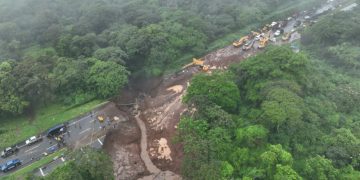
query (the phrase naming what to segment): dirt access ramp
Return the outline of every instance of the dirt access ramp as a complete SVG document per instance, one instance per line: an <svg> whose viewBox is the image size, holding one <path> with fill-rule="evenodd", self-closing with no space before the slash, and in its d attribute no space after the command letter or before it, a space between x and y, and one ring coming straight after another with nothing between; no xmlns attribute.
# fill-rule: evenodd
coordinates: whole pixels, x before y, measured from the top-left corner
<svg viewBox="0 0 360 180"><path fill-rule="evenodd" d="M139 109L141 113L139 117L145 123L147 130L148 148L147 150L153 163L160 169L163 171L171 171L175 173L180 173L181 162L183 155L183 149L181 144L175 144L173 140L177 132L177 127L182 114L188 111L187 106L181 102L190 83L190 81L193 75L199 73L204 73L197 67L190 67L179 72L163 78L157 88L154 88L151 94L143 94L139 96ZM227 47L220 49L205 56L201 59L205 60L205 64L210 65L210 70L206 73L211 73L215 70L221 70L226 69L231 63L238 62L251 55L255 52L252 50L244 52L240 48L236 48L232 46L227 46Z"/></svg>

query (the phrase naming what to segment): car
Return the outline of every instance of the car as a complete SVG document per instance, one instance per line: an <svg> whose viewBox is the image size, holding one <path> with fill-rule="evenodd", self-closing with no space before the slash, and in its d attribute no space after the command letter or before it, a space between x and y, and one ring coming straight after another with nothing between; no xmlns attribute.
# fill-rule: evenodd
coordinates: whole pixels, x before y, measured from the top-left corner
<svg viewBox="0 0 360 180"><path fill-rule="evenodd" d="M287 21L290 21L294 18L290 17L289 17L288 16Z"/></svg>
<svg viewBox="0 0 360 180"><path fill-rule="evenodd" d="M36 143L42 140L42 136L34 136L30 137L28 140L27 139L25 143L27 143L25 144L29 146Z"/></svg>
<svg viewBox="0 0 360 180"><path fill-rule="evenodd" d="M14 160L7 161L5 164L1 165L1 171L3 172L7 172L21 165L23 163L18 159L12 159Z"/></svg>
<svg viewBox="0 0 360 180"><path fill-rule="evenodd" d="M65 132L66 130L66 126L65 124L61 124L56 126L52 128L50 128L47 132L47 137L50 138L56 136Z"/></svg>
<svg viewBox="0 0 360 180"><path fill-rule="evenodd" d="M18 151L19 150L17 146L13 147L9 147L4 149L1 153L1 157L4 158L8 157L12 155Z"/></svg>
<svg viewBox="0 0 360 180"><path fill-rule="evenodd" d="M278 29L274 34L274 36L279 36L281 33L280 29L279 31Z"/></svg>
<svg viewBox="0 0 360 180"><path fill-rule="evenodd" d="M310 16L305 16L304 18L305 20L309 20L310 18Z"/></svg>
<svg viewBox="0 0 360 180"><path fill-rule="evenodd" d="M59 146L58 145L54 145L52 146L48 148L47 148L46 152L43 153L44 156L46 156L55 152L59 149Z"/></svg>

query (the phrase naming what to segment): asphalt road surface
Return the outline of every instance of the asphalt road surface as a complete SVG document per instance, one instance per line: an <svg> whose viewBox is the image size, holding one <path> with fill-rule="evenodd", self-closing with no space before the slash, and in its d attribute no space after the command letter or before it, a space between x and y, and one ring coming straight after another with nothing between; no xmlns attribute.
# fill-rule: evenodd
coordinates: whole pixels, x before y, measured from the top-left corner
<svg viewBox="0 0 360 180"><path fill-rule="evenodd" d="M50 163L43 166L38 169L35 170L34 173L37 176L45 176L49 174L57 167L61 165L67 161L67 157L56 157L56 159L55 159L51 162ZM98 138L97 138L92 142L91 142L89 146L96 149L101 149L105 138L105 136L102 137Z"/></svg>

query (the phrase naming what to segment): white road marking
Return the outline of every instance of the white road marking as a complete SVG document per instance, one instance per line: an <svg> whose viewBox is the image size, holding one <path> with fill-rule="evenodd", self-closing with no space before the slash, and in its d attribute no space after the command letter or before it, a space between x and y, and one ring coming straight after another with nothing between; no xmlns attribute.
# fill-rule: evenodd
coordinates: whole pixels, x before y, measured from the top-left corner
<svg viewBox="0 0 360 180"><path fill-rule="evenodd" d="M82 134L90 130L91 130L91 128L87 128L89 129L86 129L80 132L79 134Z"/></svg>
<svg viewBox="0 0 360 180"><path fill-rule="evenodd" d="M80 119L69 124L69 126L75 125L77 123L84 120L89 117L91 117L91 115L86 115L88 116L83 117ZM96 113L94 113L93 116L96 116Z"/></svg>
<svg viewBox="0 0 360 180"><path fill-rule="evenodd" d="M66 161L65 160L64 157L61 157L62 162Z"/></svg>
<svg viewBox="0 0 360 180"><path fill-rule="evenodd" d="M97 139L100 144L103 145L103 144L99 138Z"/></svg>
<svg viewBox="0 0 360 180"><path fill-rule="evenodd" d="M26 153L35 149L39 147L41 145L37 145L39 146L36 146L32 148L25 151L25 153Z"/></svg>
<svg viewBox="0 0 360 180"><path fill-rule="evenodd" d="M44 172L43 172L42 168L39 168L40 172L42 176L45 176Z"/></svg>

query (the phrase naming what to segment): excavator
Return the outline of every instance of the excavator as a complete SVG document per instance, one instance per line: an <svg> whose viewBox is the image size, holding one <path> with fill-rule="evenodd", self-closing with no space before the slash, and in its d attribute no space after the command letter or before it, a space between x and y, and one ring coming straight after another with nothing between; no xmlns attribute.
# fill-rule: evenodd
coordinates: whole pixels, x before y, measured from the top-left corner
<svg viewBox="0 0 360 180"><path fill-rule="evenodd" d="M240 38L240 40L234 42L233 45L235 47L239 47L245 43L249 38L248 36L243 36L245 37Z"/></svg>
<svg viewBox="0 0 360 180"><path fill-rule="evenodd" d="M270 24L266 24L262 29L261 32L263 33L267 33L270 29L271 31L271 25Z"/></svg>
<svg viewBox="0 0 360 180"><path fill-rule="evenodd" d="M253 47L255 40L253 39L249 40L248 40L245 45L244 45L242 49L245 51L249 50Z"/></svg>
<svg viewBox="0 0 360 180"><path fill-rule="evenodd" d="M260 35L260 33L253 31L251 31L252 37L256 37L256 36Z"/></svg>
<svg viewBox="0 0 360 180"><path fill-rule="evenodd" d="M182 67L182 69L185 69L191 66L196 65L200 67L204 72L207 72L209 70L210 66L208 65L204 65L204 61L200 59L193 58L193 62L190 63Z"/></svg>
<svg viewBox="0 0 360 180"><path fill-rule="evenodd" d="M265 36L260 39L258 48L261 49L265 48L265 47L267 44L269 40L269 38Z"/></svg>

